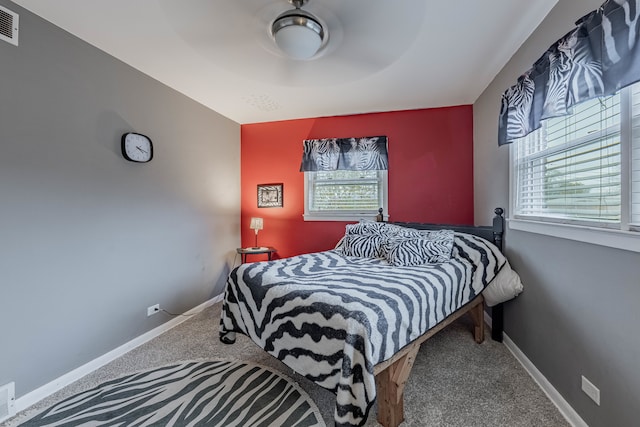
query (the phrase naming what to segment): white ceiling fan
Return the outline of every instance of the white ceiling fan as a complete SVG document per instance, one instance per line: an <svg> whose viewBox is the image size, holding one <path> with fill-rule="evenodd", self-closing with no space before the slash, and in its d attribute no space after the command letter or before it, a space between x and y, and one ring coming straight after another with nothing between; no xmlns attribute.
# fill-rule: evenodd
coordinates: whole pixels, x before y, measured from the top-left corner
<svg viewBox="0 0 640 427"><path fill-rule="evenodd" d="M310 0L288 0L296 9L286 11L279 15L273 22L271 26L271 33L278 48L291 58L300 60L312 58L326 45L329 39L329 33L326 25L319 18L308 12L302 10L302 6Z"/></svg>
<svg viewBox="0 0 640 427"><path fill-rule="evenodd" d="M413 43L421 29L426 15L427 3L422 0L403 0L403 8L392 2L378 2L372 8L370 0L193 0L188 9L173 0L161 0L160 4L169 16L174 30L197 52L220 67L227 67L247 78L267 83L290 86L322 86L357 80L380 71L395 62ZM247 64L262 64L258 67Z"/></svg>

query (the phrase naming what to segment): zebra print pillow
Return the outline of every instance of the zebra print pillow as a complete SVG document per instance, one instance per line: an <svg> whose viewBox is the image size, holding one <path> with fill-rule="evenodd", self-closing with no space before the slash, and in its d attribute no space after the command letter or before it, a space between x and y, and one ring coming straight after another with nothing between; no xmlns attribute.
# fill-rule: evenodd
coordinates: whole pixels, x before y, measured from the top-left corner
<svg viewBox="0 0 640 427"><path fill-rule="evenodd" d="M385 256L382 251L383 237L377 234L346 234L335 248L346 256L372 258L380 258Z"/></svg>
<svg viewBox="0 0 640 427"><path fill-rule="evenodd" d="M346 224L346 230L345 235L355 235L372 234L381 235L385 234L385 230L389 224L382 222L366 221L362 221L355 224Z"/></svg>
<svg viewBox="0 0 640 427"><path fill-rule="evenodd" d="M439 230L431 232L423 232L421 237L413 237L398 239L389 239L386 244L386 252L385 256L388 262L394 266L417 266L427 264L440 263L449 261L452 252L454 239L454 234L452 230Z"/></svg>
<svg viewBox="0 0 640 427"><path fill-rule="evenodd" d="M346 235L373 234L389 237L421 237L425 232L393 224L390 224L382 222L366 221L362 221L355 224L348 224L346 227Z"/></svg>
<svg viewBox="0 0 640 427"><path fill-rule="evenodd" d="M423 231L391 224L388 224L388 226L385 230L386 235L393 238L421 238L430 233L429 231Z"/></svg>

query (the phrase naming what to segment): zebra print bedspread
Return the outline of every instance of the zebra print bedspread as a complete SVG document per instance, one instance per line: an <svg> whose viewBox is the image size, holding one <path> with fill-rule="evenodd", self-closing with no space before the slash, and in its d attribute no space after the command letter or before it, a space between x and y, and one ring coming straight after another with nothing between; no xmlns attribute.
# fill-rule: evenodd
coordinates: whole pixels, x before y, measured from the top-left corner
<svg viewBox="0 0 640 427"><path fill-rule="evenodd" d="M374 365L384 361L478 295L496 275L506 261L495 245L475 236L456 233L452 258L446 263L409 267L392 267L384 259L347 257L334 250L297 256L274 261L243 264L231 271L225 291L220 329L221 339L231 341L236 331L245 334L261 347L297 372L337 395L335 415L336 426L360 426L365 423L376 396Z"/></svg>

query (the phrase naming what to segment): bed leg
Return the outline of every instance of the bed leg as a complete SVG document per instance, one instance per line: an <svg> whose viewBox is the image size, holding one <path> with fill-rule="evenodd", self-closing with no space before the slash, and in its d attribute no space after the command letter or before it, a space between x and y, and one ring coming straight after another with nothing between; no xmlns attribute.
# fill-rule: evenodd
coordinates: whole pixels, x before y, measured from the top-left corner
<svg viewBox="0 0 640 427"><path fill-rule="evenodd" d="M496 305L492 307L492 327L491 336L494 341L501 342L503 341L503 303Z"/></svg>
<svg viewBox="0 0 640 427"><path fill-rule="evenodd" d="M481 300L477 305L472 308L469 312L473 321L474 327L474 338L477 343L482 343L484 340L484 305Z"/></svg>
<svg viewBox="0 0 640 427"><path fill-rule="evenodd" d="M404 389L419 349L419 345L413 344L411 348L407 351L406 355L379 373L376 377L378 412L377 421L385 427L398 427L404 419L403 396Z"/></svg>

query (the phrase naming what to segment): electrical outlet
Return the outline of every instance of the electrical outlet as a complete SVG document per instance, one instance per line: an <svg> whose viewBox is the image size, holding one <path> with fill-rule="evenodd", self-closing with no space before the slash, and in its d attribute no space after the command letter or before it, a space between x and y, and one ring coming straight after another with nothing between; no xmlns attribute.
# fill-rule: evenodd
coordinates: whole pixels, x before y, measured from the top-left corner
<svg viewBox="0 0 640 427"><path fill-rule="evenodd" d="M159 312L160 311L160 307L159 303L154 305L147 308L147 315L148 317L153 315Z"/></svg>
<svg viewBox="0 0 640 427"><path fill-rule="evenodd" d="M593 384L589 380L582 376L582 391L586 394L599 406L600 404L600 390Z"/></svg>

